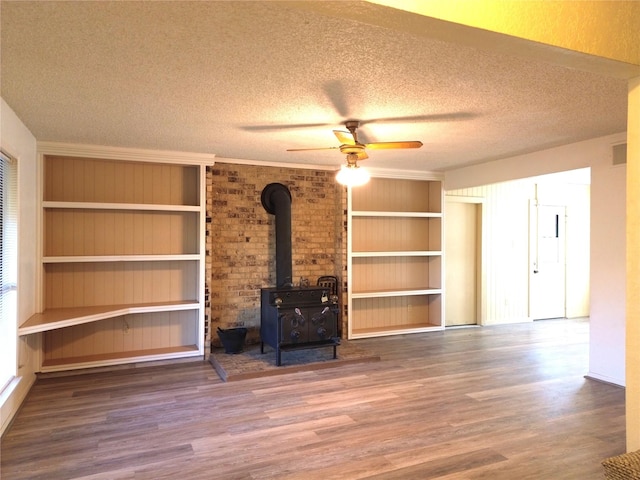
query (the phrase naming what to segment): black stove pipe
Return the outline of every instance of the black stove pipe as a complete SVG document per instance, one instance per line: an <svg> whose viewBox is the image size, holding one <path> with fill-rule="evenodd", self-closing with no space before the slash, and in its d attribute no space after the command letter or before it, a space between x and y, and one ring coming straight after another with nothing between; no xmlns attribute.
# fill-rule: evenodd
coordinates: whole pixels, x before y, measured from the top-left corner
<svg viewBox="0 0 640 480"><path fill-rule="evenodd" d="M275 215L276 255L276 287L293 287L292 272L292 251L291 228L291 203L292 199L290 191L285 185L278 183L271 183L264 187L261 196L261 201L263 206L268 213Z"/></svg>

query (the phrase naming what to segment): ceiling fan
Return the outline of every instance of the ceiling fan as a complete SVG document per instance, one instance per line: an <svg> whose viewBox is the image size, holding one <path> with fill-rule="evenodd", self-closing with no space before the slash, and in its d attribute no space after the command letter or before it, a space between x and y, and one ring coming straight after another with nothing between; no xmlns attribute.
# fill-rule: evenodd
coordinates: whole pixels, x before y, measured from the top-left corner
<svg viewBox="0 0 640 480"><path fill-rule="evenodd" d="M334 147L309 148L297 149L287 149L287 151L303 151L326 150L336 149L346 155L347 164L339 171L336 177L339 183L351 186L361 185L369 180L369 173L357 166L357 161L369 158L366 149L399 149L420 148L423 144L419 141L405 141L385 142L359 143L357 135L357 130L360 122L355 120L349 120L344 123L349 132L334 130L333 133L341 143L340 146Z"/></svg>
<svg viewBox="0 0 640 480"><path fill-rule="evenodd" d="M368 156L365 149L397 149L420 148L423 144L419 141L376 142L363 144L358 141L357 130L360 122L355 120L345 121L345 125L349 132L334 130L333 132L342 145L335 147L305 148L299 149L287 149L287 151L301 151L328 150L337 149L342 153L347 155L347 161L353 162L366 159ZM351 159L348 155L352 155Z"/></svg>

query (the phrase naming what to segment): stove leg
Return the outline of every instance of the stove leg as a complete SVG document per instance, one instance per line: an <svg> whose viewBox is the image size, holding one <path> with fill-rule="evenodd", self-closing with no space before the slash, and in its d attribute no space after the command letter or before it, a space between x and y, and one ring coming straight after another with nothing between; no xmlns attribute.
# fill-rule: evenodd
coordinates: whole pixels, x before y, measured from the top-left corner
<svg viewBox="0 0 640 480"><path fill-rule="evenodd" d="M264 354L264 342L261 342L261 354Z"/></svg>
<svg viewBox="0 0 640 480"><path fill-rule="evenodd" d="M337 359L337 347L335 344L333 347L333 359Z"/></svg>
<svg viewBox="0 0 640 480"><path fill-rule="evenodd" d="M276 350L276 366L281 366L281 352L279 346Z"/></svg>

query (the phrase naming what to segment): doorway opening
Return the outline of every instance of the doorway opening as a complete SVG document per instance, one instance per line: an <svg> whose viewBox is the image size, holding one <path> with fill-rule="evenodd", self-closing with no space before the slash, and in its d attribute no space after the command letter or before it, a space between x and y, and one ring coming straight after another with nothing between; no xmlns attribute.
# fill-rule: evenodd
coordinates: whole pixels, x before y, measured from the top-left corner
<svg viewBox="0 0 640 480"><path fill-rule="evenodd" d="M481 282L482 240L482 198L446 196L445 235L446 270L445 281L445 327L457 327L475 325L480 323Z"/></svg>
<svg viewBox="0 0 640 480"><path fill-rule="evenodd" d="M590 317L590 168L576 170L463 189L447 191L444 221L445 247L445 326L454 326L462 324L493 325L524 322L545 318L573 318ZM475 239L475 247L456 246L453 242L461 242L464 237ZM554 264L558 278L551 283L544 278ZM470 290L462 282L470 278L476 281L475 289ZM456 248L466 248L466 252L475 253L475 257L458 253ZM458 223L476 224L477 232ZM471 267L472 274L461 274L459 269ZM467 218L475 213L477 217L475 223ZM467 309L459 314L461 308Z"/></svg>

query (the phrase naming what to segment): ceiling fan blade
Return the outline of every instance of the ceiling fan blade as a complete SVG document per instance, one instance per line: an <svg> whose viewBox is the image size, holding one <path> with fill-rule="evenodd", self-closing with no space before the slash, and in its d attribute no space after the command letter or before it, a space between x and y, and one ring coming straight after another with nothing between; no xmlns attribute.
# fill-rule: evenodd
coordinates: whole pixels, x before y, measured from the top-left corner
<svg viewBox="0 0 640 480"><path fill-rule="evenodd" d="M323 123L309 123L305 124L288 124L266 125L253 125L241 126L241 128L246 131L264 131L287 130L291 129L314 128L325 127L333 124Z"/></svg>
<svg viewBox="0 0 640 480"><path fill-rule="evenodd" d="M289 149L285 150L291 152L300 151L310 151L329 150L335 150L340 148L338 147L322 147L318 148L309 148Z"/></svg>
<svg viewBox="0 0 640 480"><path fill-rule="evenodd" d="M470 112L451 112L449 113L419 115L399 117L395 117L379 118L367 120L361 120L360 125L379 123L409 123L422 122L451 121L455 121L469 119L477 117L477 114Z"/></svg>
<svg viewBox="0 0 640 480"><path fill-rule="evenodd" d="M353 137L351 133L349 132L334 130L333 132L334 134L340 142L341 144L346 145L355 145L355 142Z"/></svg>
<svg viewBox="0 0 640 480"><path fill-rule="evenodd" d="M372 149L400 149L419 148L424 144L420 141L401 141L399 142L377 142L365 144L365 148Z"/></svg>

